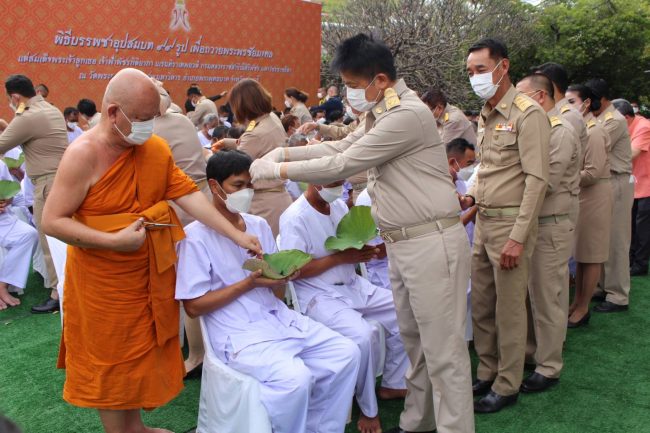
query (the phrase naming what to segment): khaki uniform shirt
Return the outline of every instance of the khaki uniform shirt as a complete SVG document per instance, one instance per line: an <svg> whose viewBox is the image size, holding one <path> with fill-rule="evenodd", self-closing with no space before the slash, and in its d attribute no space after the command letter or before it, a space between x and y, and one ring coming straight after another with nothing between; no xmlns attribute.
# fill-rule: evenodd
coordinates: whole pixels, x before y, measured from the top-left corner
<svg viewBox="0 0 650 433"><path fill-rule="evenodd" d="M359 117L359 121L354 121L347 125L339 125L333 124L327 125L323 124L319 124L317 129L319 133L322 137L326 137L332 140L340 140L344 138L363 124L363 114Z"/></svg>
<svg viewBox="0 0 650 433"><path fill-rule="evenodd" d="M100 112L96 112L88 121L88 128L91 128L95 126L100 123L101 118L101 114Z"/></svg>
<svg viewBox="0 0 650 433"><path fill-rule="evenodd" d="M438 130L445 145L456 138L463 138L473 145L476 145L477 141L476 132L472 124L467 118L462 111L453 105L447 104L447 105L438 122Z"/></svg>
<svg viewBox="0 0 650 433"><path fill-rule="evenodd" d="M203 149L198 139L196 131L191 121L185 116L168 110L165 114L155 119L154 126L154 133L166 140L170 148L176 165L197 184L206 180L206 162L203 156Z"/></svg>
<svg viewBox="0 0 650 433"><path fill-rule="evenodd" d="M610 150L611 140L609 135L602 125L597 122L593 115L589 114L585 119L587 122L588 139L588 144L584 152L582 169L580 173L580 186L590 186L596 183L602 179L610 178L609 148Z"/></svg>
<svg viewBox="0 0 650 433"><path fill-rule="evenodd" d="M565 97L557 103L555 108L558 110L563 120L564 120L572 127L579 137L581 144L581 155L587 146L588 136L584 119L581 113L568 102L568 98Z"/></svg>
<svg viewBox="0 0 650 433"><path fill-rule="evenodd" d="M557 108L547 112L551 125L551 132L549 146L549 174L546 195L539 216L563 215L571 213L576 197L579 193L580 171L583 162L580 158L582 145L575 131L561 116Z"/></svg>
<svg viewBox="0 0 650 433"><path fill-rule="evenodd" d="M383 98L366 116L365 128L359 128L340 141L288 149L288 160L295 161L287 163L288 177L294 180L325 184L368 170L368 191L372 199L373 215L381 230L393 230L433 221L439 219L458 216L460 212L459 202L449 172L445 148L436 130L436 123L430 110L400 78L392 89L387 89Z"/></svg>
<svg viewBox="0 0 650 433"><path fill-rule="evenodd" d="M68 145L68 138L66 124L62 113L55 107L37 95L28 101L24 112L17 114L0 136L0 155L21 144L25 155L27 175L33 180L41 176L55 174L64 152Z"/></svg>
<svg viewBox="0 0 650 433"><path fill-rule="evenodd" d="M609 160L612 173L619 174L631 174L632 170L631 145L631 141L626 120L615 108L612 103L595 119L601 123L609 134L611 141L611 146L609 152Z"/></svg>
<svg viewBox="0 0 650 433"><path fill-rule="evenodd" d="M295 116L299 118L301 125L306 123L314 121L313 120L312 116L309 110L304 103L299 102L291 108L290 113Z"/></svg>
<svg viewBox="0 0 650 433"><path fill-rule="evenodd" d="M199 101L195 108L195 110L187 113L187 117L191 120L195 127L200 127L202 124L203 118L208 114L212 113L216 114L218 113L216 105L214 102L204 97L204 98Z"/></svg>
<svg viewBox="0 0 650 433"><path fill-rule="evenodd" d="M280 120L274 113L264 115L253 121L249 122L244 133L239 140L238 150L245 152L254 160L262 157L276 148L286 146L286 134ZM273 189L284 190L284 180L265 180L254 183L254 190Z"/></svg>
<svg viewBox="0 0 650 433"><path fill-rule="evenodd" d="M549 152L550 124L547 115L538 104L511 86L507 92L492 110L486 104L481 111L478 128L478 145L481 163L476 182L468 193L474 196L479 208L496 208L519 207L519 212L509 238L523 244L528 237L531 226L537 220L547 187L549 168Z"/></svg>

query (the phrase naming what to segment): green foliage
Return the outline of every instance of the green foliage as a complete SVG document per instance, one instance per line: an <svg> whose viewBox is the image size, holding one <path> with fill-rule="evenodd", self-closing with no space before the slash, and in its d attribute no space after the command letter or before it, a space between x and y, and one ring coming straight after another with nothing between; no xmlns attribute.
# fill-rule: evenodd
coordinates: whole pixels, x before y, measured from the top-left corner
<svg viewBox="0 0 650 433"><path fill-rule="evenodd" d="M272 279L282 279L287 278L310 262L312 260L312 256L299 250L294 249L281 251L273 254L264 254L263 259L249 259L243 264L243 269L253 272L261 269L263 272L261 276Z"/></svg>
<svg viewBox="0 0 650 433"><path fill-rule="evenodd" d="M369 241L377 236L377 228L371 213L371 208L367 206L355 206L342 218L337 227L336 237L328 237L325 243L325 247L329 250L338 250L340 251L351 248L360 249Z"/></svg>
<svg viewBox="0 0 650 433"><path fill-rule="evenodd" d="M13 181L4 180L0 180L0 200L7 200L12 198L20 192L21 188L20 183Z"/></svg>
<svg viewBox="0 0 650 433"><path fill-rule="evenodd" d="M597 77L605 79L610 86L611 98L622 97L635 100L644 95L650 95L649 75L644 73L650 63L650 2L639 0L565 0L546 3L537 24L541 39L534 56L536 62L554 61L567 67L572 82L583 82L590 78Z"/></svg>
<svg viewBox="0 0 650 433"><path fill-rule="evenodd" d="M20 156L18 159L7 157L2 158L2 161L6 164L9 169L20 168L25 161L25 157L23 152Z"/></svg>

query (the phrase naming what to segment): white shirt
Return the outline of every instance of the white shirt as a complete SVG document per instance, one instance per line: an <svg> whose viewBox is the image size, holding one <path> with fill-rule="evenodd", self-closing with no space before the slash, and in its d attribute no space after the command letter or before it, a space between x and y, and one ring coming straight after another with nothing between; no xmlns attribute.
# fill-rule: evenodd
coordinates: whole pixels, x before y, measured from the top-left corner
<svg viewBox="0 0 650 433"><path fill-rule="evenodd" d="M211 149L212 145L212 140L206 137L202 130L197 132L197 133L201 146L205 148Z"/></svg>
<svg viewBox="0 0 650 433"><path fill-rule="evenodd" d="M347 214L348 209L344 202L337 200L330 204L330 215L324 215L314 209L308 202L303 194L291 205L285 211L280 218L280 250L297 249L310 254L316 259L331 255L333 252L326 249L324 245L327 238L336 235L336 229L340 220ZM333 267L318 276L302 279L298 279L293 282L300 302L301 308L305 311L315 296L323 295L345 300L351 307L365 306L368 297L375 292L376 287L356 274L355 264L344 264Z"/></svg>
<svg viewBox="0 0 650 433"><path fill-rule="evenodd" d="M71 143L77 138L81 135L82 135L84 131L82 129L75 125L75 126L72 132L66 128L68 136L68 142Z"/></svg>
<svg viewBox="0 0 650 433"><path fill-rule="evenodd" d="M473 180L471 176L467 183L459 178L455 182L456 189L458 193L462 196L462 195L466 194L469 188L469 180ZM469 222L465 227L469 240L471 246L473 244L474 226L474 222ZM466 211L462 211L463 214L469 210L464 210Z"/></svg>
<svg viewBox="0 0 650 433"><path fill-rule="evenodd" d="M227 344L231 344L233 351L237 353L246 347L261 342L282 340L290 338L303 338L303 332L308 329L308 318L291 310L267 288L259 287L245 293L226 306L205 315L206 324L210 329L209 335L215 353L223 354ZM177 245L178 254L176 299L183 300L198 298L213 290L218 290L236 283L249 276L250 272L242 269L243 263L250 257L247 252L232 241L197 221L185 227L186 238ZM241 214L246 225L246 232L258 237L265 252L272 253L278 251L269 224L262 218L247 214Z"/></svg>

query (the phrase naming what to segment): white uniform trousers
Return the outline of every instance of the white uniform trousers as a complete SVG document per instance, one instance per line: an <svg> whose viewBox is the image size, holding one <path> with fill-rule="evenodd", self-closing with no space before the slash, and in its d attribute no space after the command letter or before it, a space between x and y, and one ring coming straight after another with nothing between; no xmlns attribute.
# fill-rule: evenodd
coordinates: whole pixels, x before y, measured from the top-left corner
<svg viewBox="0 0 650 433"><path fill-rule="evenodd" d="M0 214L0 246L7 251L0 265L0 281L21 289L25 288L31 263L32 257L38 243L38 234L35 228L20 220L9 211L8 213Z"/></svg>
<svg viewBox="0 0 650 433"><path fill-rule="evenodd" d="M358 349L353 342L318 323L311 321L303 339L295 338L257 343L246 347L237 353L233 353L232 346L226 348L224 361L230 367L240 372L254 377L261 382L261 399L268 412L274 433L340 433L344 431L358 373L360 354Z"/></svg>

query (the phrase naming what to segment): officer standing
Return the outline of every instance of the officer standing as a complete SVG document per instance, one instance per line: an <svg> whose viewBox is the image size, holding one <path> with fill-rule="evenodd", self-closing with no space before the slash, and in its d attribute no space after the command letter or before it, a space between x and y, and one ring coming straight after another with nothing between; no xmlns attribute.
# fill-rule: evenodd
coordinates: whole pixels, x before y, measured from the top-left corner
<svg viewBox="0 0 650 433"><path fill-rule="evenodd" d="M26 158L26 171L34 186L34 216L47 269L48 278L45 282L45 287L51 289L51 296L42 304L31 308L33 313L46 313L59 310L58 294L56 288L58 281L47 241L41 229L41 222L43 207L52 185L57 168L68 143L66 123L62 113L36 93L33 84L29 78L23 75L10 75L5 82L6 91L16 115L0 136L0 154L21 145Z"/></svg>
<svg viewBox="0 0 650 433"><path fill-rule="evenodd" d="M562 353L567 327L569 272L568 263L572 252L574 235L574 225L570 219L571 211L577 207L578 198L572 192L579 189L581 162L581 143L573 128L563 119L555 105L553 83L544 74L534 74L526 77L517 84L516 89L535 100L546 112L552 126L549 147L549 176L545 199L538 219L539 227L537 240L532 258L528 288L530 300L528 342L526 350L527 357L535 358L536 370L522 382L522 392L540 392L557 383L563 366Z"/></svg>
<svg viewBox="0 0 650 433"><path fill-rule="evenodd" d="M634 184L631 177L632 169L631 141L625 118L616 110L609 100L609 89L607 83L601 79L593 79L584 83L593 93L601 98L601 108L593 113L598 123L602 125L609 134L611 141L609 156L613 197L613 215L611 222L609 258L604 266L604 272L601 278L600 287L603 292L596 294L596 298L606 296L599 305L594 307L592 311L608 313L628 310L630 285L629 260L629 250L631 242L631 216L634 197Z"/></svg>
<svg viewBox="0 0 650 433"><path fill-rule="evenodd" d="M368 191L372 199L374 216L386 245L390 265L391 281L401 335L412 366L407 375L408 392L398 428L389 431L437 431L441 433L474 431L469 354L464 340L466 317L466 293L469 275L469 248L467 236L459 218L460 206L448 170L445 148L438 135L431 111L402 80L398 80L392 55L385 45L362 33L343 42L338 48L332 65L347 86L347 100L355 110L367 112L365 130L357 129L343 140L307 146L277 149L253 163L250 170L254 181L280 178L326 184L368 169Z"/></svg>
<svg viewBox="0 0 650 433"><path fill-rule="evenodd" d="M486 395L475 403L475 411L482 413L496 412L517 400L523 372L527 325L525 304L530 263L537 235L538 216L546 191L548 177L550 124L545 112L532 99L517 91L512 85L508 74L509 62L506 45L495 39L483 39L470 47L467 62L467 69L473 89L477 95L486 101L479 118L478 143L481 163L476 182L464 199L466 205L478 204L479 210L476 224L472 264L472 313L475 349L479 358L477 377L473 387L475 395Z"/></svg>
<svg viewBox="0 0 650 433"><path fill-rule="evenodd" d="M438 130L445 145L457 138L462 138L466 140L471 144L476 145L476 133L472 124L461 110L454 106L448 103L446 96L440 88L432 88L423 94L421 98L432 111L438 127Z"/></svg>

